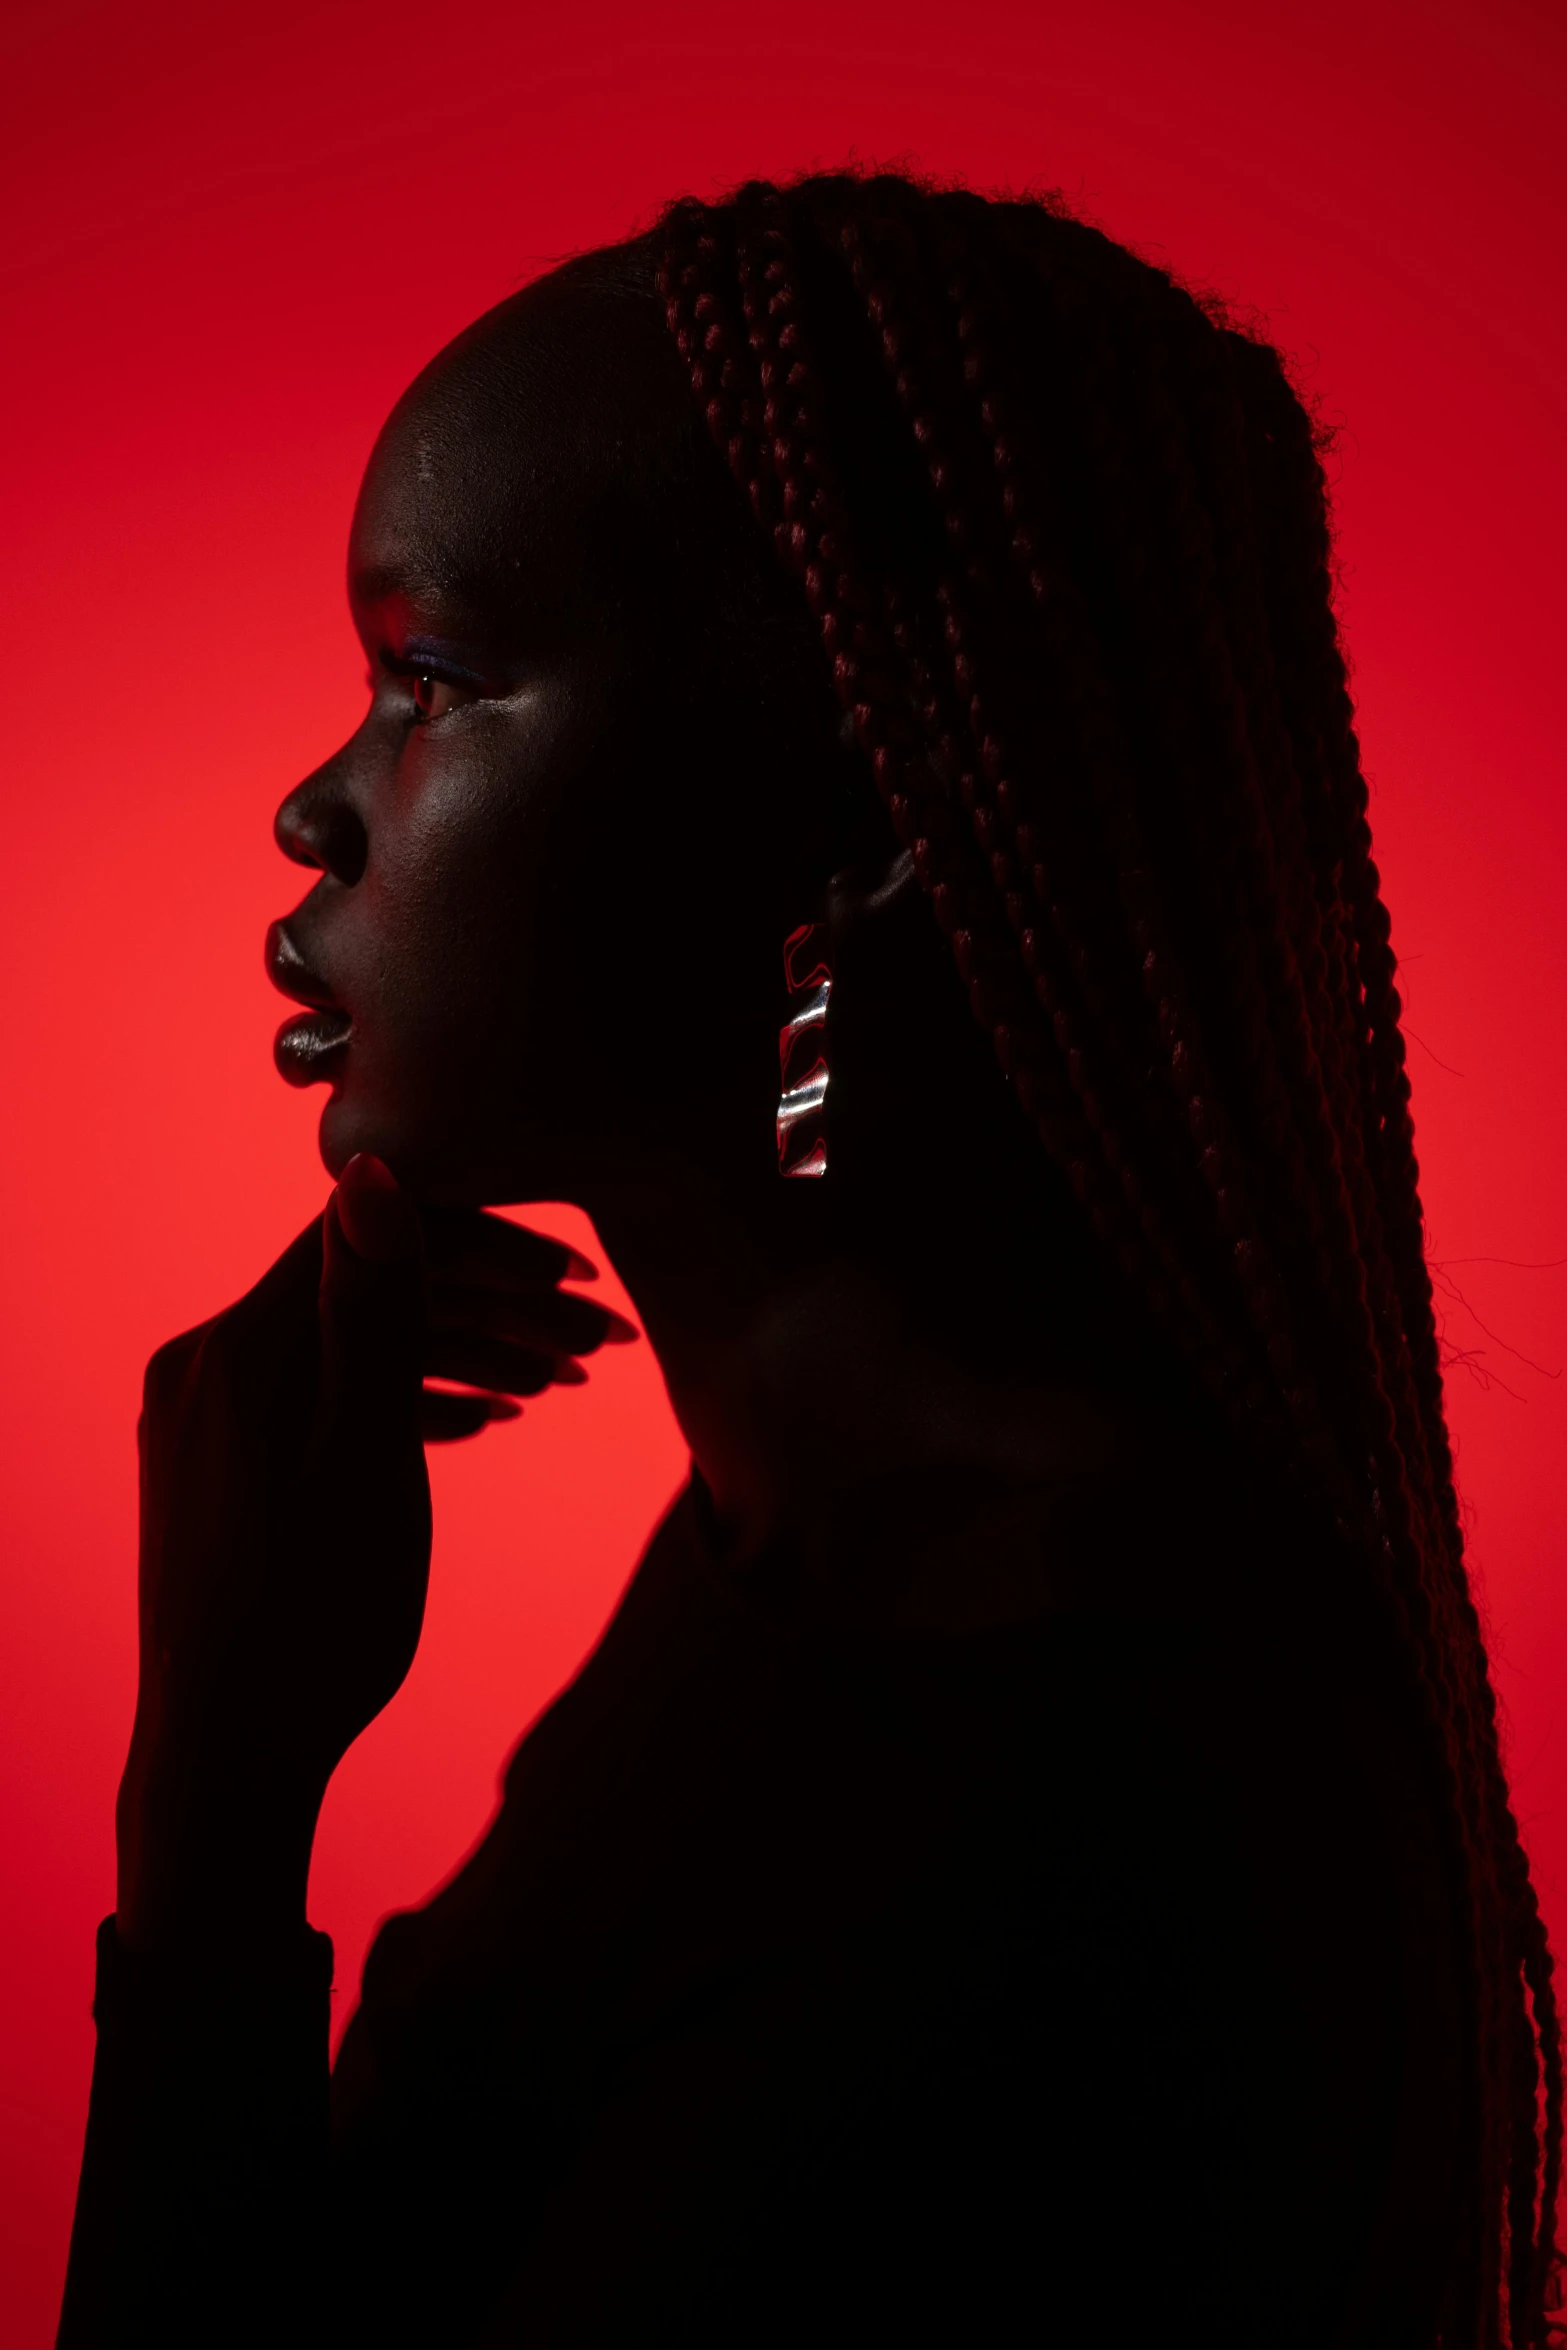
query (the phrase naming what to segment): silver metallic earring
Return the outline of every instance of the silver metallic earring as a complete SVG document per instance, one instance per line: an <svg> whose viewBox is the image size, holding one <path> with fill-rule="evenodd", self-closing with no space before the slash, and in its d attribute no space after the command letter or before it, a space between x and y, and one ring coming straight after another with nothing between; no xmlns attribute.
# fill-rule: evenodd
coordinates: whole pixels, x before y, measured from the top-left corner
<svg viewBox="0 0 1567 2350"><path fill-rule="evenodd" d="M779 1173L786 1177L820 1177L828 1170L823 1108L830 1074L825 1055L827 1013L832 987L825 923L799 925L785 940L783 954L786 986L790 1002L789 1015L779 1032L780 1092L776 1128Z"/></svg>

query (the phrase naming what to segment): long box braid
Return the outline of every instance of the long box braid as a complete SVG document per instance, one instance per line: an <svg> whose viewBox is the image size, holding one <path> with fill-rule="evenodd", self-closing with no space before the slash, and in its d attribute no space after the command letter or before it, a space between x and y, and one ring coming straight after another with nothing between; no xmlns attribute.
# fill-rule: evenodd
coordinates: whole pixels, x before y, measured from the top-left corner
<svg viewBox="0 0 1567 2350"><path fill-rule="evenodd" d="M1550 1956L1505 1782L1490 1672L1464 1562L1422 1221L1396 977L1334 609L1327 495L1314 427L1272 349L1052 204L927 189L899 176L822 175L671 207L657 230L666 313L714 441L815 614L836 690L1018 1100L1124 1274L1180 1344L1245 1442L1319 1507L1364 1562L1406 1657L1449 1808L1451 1860L1467 1930L1470 2122L1454 2340L1486 2350L1545 2344L1562 2139L1561 2053ZM901 559L835 445L824 376L859 363L884 369L946 552L936 577ZM860 357L843 350L847 301Z"/></svg>

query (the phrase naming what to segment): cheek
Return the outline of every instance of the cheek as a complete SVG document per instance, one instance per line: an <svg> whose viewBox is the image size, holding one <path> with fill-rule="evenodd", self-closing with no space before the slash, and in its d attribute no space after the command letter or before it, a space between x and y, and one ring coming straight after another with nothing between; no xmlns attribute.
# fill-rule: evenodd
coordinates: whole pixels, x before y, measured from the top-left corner
<svg viewBox="0 0 1567 2350"><path fill-rule="evenodd" d="M554 1152L628 1119L638 1126L689 1084L699 1090L767 1025L777 981L775 943L766 924L742 916L755 887L750 860L699 807L688 778L663 771L656 724L612 727L602 721L607 701L565 697L509 726L410 746L372 808L368 867L340 907L343 983L356 1025L340 1088L322 1126L327 1159L374 1147L401 1169L450 1191L472 1183L526 1182ZM762 1061L777 1052L774 1019Z"/></svg>
<svg viewBox="0 0 1567 2350"><path fill-rule="evenodd" d="M520 1146L525 1130L572 1121L590 1083L601 1090L631 989L620 963L628 928L590 878L602 869L602 795L579 765L480 738L406 757L374 808L367 870L340 908L341 964L356 1027L340 1094L327 1116L334 1147L368 1147L371 1128L395 1141L394 1159L409 1165L431 1154L474 1162Z"/></svg>
<svg viewBox="0 0 1567 2350"><path fill-rule="evenodd" d="M364 881L366 927L376 946L375 994L400 1048L437 1076L444 1067L467 1075L496 1058L516 1068L537 1025L541 999L562 993L571 1001L569 957L584 944L557 887L547 811L536 799L505 788L506 779L470 765L406 800L381 830Z"/></svg>

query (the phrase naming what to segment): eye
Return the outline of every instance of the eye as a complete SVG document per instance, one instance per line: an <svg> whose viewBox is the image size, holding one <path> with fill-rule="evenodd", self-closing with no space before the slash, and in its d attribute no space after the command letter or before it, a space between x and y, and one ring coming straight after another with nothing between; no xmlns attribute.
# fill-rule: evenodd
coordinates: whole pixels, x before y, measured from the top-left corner
<svg viewBox="0 0 1567 2350"><path fill-rule="evenodd" d="M411 674L411 690L417 719L421 724L440 717L472 701L475 697L472 691L432 672L416 671Z"/></svg>

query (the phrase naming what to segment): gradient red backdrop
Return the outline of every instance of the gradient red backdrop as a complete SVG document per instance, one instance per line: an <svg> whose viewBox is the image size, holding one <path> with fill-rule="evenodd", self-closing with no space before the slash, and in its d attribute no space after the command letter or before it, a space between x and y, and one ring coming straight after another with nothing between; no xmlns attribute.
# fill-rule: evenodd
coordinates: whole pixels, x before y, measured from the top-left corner
<svg viewBox="0 0 1567 2350"><path fill-rule="evenodd" d="M0 1155L3 1500L0 2342L29 2350L51 2338L89 2076L91 1931L112 1900L112 1798L133 1702L134 1424L141 1362L157 1342L245 1288L322 1199L311 1100L283 1094L268 1059L279 1008L260 974L262 926L299 891L268 842L274 802L356 722L361 674L339 582L356 475L390 400L451 332L557 255L627 230L671 193L857 155L998 183L1060 185L1108 229L1265 315L1341 433L1336 464L1344 590L1383 866L1406 969L1426 1199L1452 1351L1451 1408L1523 1817L1559 1948L1567 1948L1567 1679L1567 1234L1561 1209L1567 1016L1564 964L1562 258L1567 32L1551 0L1331 0L1301 11L1254 0L924 0L540 7L278 0L264 11L63 1L5 36L3 483L5 1146ZM629 1349L494 1438L436 1461L437 1553L429 1625L410 1684L338 1774L317 1852L312 1915L336 1937L343 2010L376 1917L427 1892L484 1826L502 1756L591 1642L683 1460L652 1362Z"/></svg>

